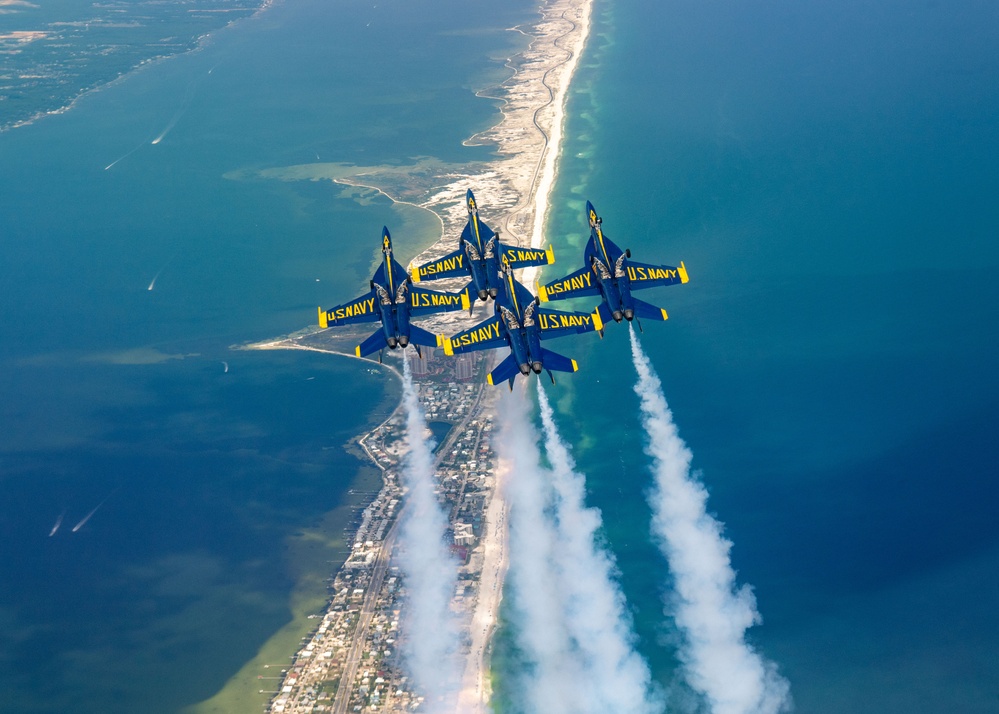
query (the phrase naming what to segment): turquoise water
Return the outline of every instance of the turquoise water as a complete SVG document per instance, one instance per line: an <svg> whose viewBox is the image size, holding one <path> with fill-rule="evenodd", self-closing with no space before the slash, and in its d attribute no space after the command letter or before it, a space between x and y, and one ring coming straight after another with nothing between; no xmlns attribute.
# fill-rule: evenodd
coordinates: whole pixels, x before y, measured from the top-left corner
<svg viewBox="0 0 999 714"><path fill-rule="evenodd" d="M346 441L395 406L397 386L361 362L306 353L232 352L229 346L281 335L313 323L316 305L348 299L366 287L382 225L390 226L399 256L411 255L435 238L438 225L427 213L316 181L285 182L260 178L256 171L321 160L362 165L406 164L423 155L457 163L488 158L490 147L466 148L460 142L497 119L497 104L473 93L507 76L501 61L522 44L522 36L504 29L531 16L526 2L469 13L459 2L420 7L391 2L287 2L215 35L204 50L146 67L125 81L88 95L70 112L0 136L0 272L4 288L0 340L0 573L0 711L173 712L213 695L290 618L289 597L295 585L289 544L343 501L362 464L341 449Z"/></svg>
<svg viewBox="0 0 999 714"><path fill-rule="evenodd" d="M765 622L751 638L789 680L799 712L994 712L999 640L994 426L999 420L999 383L995 375L997 292L997 75L995 10L987 2L914 6L879 3L597 3L593 38L577 75L551 225L561 272L573 270L585 237L581 206L592 199L609 236L647 262L687 262L691 284L641 295L670 309L669 323L647 325L642 337L729 537L740 580L754 586ZM341 502L360 465L338 447L393 402L396 387L354 362L301 353L231 352L228 345L280 335L311 323L315 306L351 298L365 286L380 225L389 225L400 257L414 253L437 227L425 214L370 195L358 200L327 182L264 180L255 171L318 161L404 166L427 154L452 163L488 159L490 147L464 148L460 141L496 120L496 104L473 93L507 76L501 62L522 39L502 29L530 18L532 4L287 2L221 33L202 51L157 64L85 99L71 112L0 136L0 274L4 288L0 341L0 573L0 709L37 712L174 711L212 695L289 618L287 540ZM669 572L648 538L647 471L625 329L611 325L604 340L567 337L556 349L577 358L581 370L551 392L617 559L643 654L675 703L687 701L674 662L676 635L660 606Z"/></svg>
<svg viewBox="0 0 999 714"><path fill-rule="evenodd" d="M996 712L999 544L993 432L999 420L999 380L994 372L999 294L992 276L997 264L999 67L995 8L989 4L643 2L642 8L600 2L593 40L576 79L551 229L563 272L586 238L582 204L589 198L603 216L605 233L646 262L687 263L690 284L641 294L670 311L668 324L646 324L642 340L663 380L666 396L711 494L709 506L726 527L740 581L753 584L764 623L750 638L789 680L798 712ZM664 561L648 540L647 465L640 426L621 417L637 410L626 330L611 326L605 340L559 344L579 360L581 372L560 383L562 422L589 477L590 503L601 507L646 658L680 710L687 709L673 654L676 634L662 614L660 594L669 583Z"/></svg>

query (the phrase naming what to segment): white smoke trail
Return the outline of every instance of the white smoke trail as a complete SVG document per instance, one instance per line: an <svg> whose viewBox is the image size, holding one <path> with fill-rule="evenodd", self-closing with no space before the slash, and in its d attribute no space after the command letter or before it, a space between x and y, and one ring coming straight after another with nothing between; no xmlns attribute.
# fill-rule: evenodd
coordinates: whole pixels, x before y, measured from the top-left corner
<svg viewBox="0 0 999 714"><path fill-rule="evenodd" d="M599 509L585 507L585 477L576 471L574 462L559 434L547 396L539 383L538 396L545 436L545 449L552 468L558 541L558 569L563 591L563 606L569 633L580 649L585 671L585 685L592 695L587 698L587 712L644 713L661 709L650 697L651 676L647 665L635 650L631 618L627 611L624 597L614 579L615 564L612 557L598 542L598 531L602 522Z"/></svg>
<svg viewBox="0 0 999 714"><path fill-rule="evenodd" d="M778 674L774 664L763 659L745 640L746 629L761 622L750 586L737 587L729 555L732 543L722 536L722 525L706 512L707 491L690 471L692 455L678 434L658 378L631 327L631 347L638 378L635 390L640 398L643 421L650 440L646 450L653 459L654 487L648 496L653 513L652 531L669 563L675 582L675 598L670 604L685 641L680 653L690 686L705 696L713 714L772 714L790 709L789 683Z"/></svg>
<svg viewBox="0 0 999 714"><path fill-rule="evenodd" d="M402 469L403 484L408 490L400 536L399 563L409 595L405 629L406 635L403 651L406 663L418 691L425 696L424 712L453 712L460 675L457 653L459 641L458 626L449 608L457 577L457 566L444 541L448 521L434 493L434 460L425 436L426 424L412 379L409 360L404 357L403 402L406 413L406 438L408 450Z"/></svg>
<svg viewBox="0 0 999 714"><path fill-rule="evenodd" d="M571 643L564 619L562 595L556 584L553 563L555 536L548 510L551 503L551 488L541 467L537 438L522 390L502 396L498 411L500 430L496 444L510 509L510 559L509 582L517 642L528 661L529 670L515 689L527 711L569 714L584 711L587 698L582 667L576 650Z"/></svg>

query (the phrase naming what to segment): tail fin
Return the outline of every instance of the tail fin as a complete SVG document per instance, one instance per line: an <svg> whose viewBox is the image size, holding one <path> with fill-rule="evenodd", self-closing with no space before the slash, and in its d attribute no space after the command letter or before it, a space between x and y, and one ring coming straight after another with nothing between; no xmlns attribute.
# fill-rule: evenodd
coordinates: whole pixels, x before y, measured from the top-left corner
<svg viewBox="0 0 999 714"><path fill-rule="evenodd" d="M594 311L596 317L594 321L595 326L602 340L604 332L604 326L613 321L613 318L610 310L606 302L601 302ZM600 323L599 327L596 326L597 318L599 318Z"/></svg>

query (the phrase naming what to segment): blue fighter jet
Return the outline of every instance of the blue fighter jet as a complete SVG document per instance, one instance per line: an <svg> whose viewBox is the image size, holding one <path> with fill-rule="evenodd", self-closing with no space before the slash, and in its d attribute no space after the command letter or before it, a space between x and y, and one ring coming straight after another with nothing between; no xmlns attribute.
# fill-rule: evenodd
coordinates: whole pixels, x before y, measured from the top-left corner
<svg viewBox="0 0 999 714"><path fill-rule="evenodd" d="M438 292L413 286L404 267L393 259L390 232L383 226L382 243L383 259L370 282L370 291L358 298L328 310L318 309L319 327L324 328L355 323L381 321L382 327L355 348L356 356L363 357L378 351L380 360L382 350L387 346L392 349L413 344L419 353L419 346L435 347L440 345L441 338L411 323L411 318L438 312L447 312L469 308L468 292L456 293Z"/></svg>
<svg viewBox="0 0 999 714"><path fill-rule="evenodd" d="M679 266L653 265L632 261L630 249L623 251L602 233L602 221L591 203L587 200L586 213L591 231L590 238L584 251L584 267L565 277L537 287L540 300L544 302L587 296L601 296L602 303L595 309L603 322L626 320L630 321L636 317L665 321L668 317L665 310L633 297L634 290L688 282L688 274L682 261Z"/></svg>
<svg viewBox="0 0 999 714"><path fill-rule="evenodd" d="M544 250L504 246L500 243L498 235L479 219L476 201L471 189L466 192L466 207L468 214L468 222L459 239L459 246L457 250L438 259L412 269L412 280L416 282L465 276L471 276L467 289L483 301L497 296L502 280L499 275L501 263L505 258L513 269L554 263L554 255L551 246Z"/></svg>
<svg viewBox="0 0 999 714"><path fill-rule="evenodd" d="M508 380L511 391L517 374L528 375L533 372L539 375L544 368L554 383L551 371L575 372L579 368L574 360L541 347L540 341L575 333L583 333L602 328L596 313L566 312L540 308L537 300L524 286L514 279L508 261L503 261L501 271L501 280L495 300L495 312L493 316L473 327L443 341L444 353L448 355L507 346L511 352L487 377L488 384L495 385Z"/></svg>

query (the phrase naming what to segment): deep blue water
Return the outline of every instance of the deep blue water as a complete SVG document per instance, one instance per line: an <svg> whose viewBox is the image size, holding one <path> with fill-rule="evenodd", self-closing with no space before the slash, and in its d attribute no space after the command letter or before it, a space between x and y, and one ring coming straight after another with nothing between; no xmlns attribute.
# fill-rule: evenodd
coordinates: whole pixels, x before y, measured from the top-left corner
<svg viewBox="0 0 999 714"><path fill-rule="evenodd" d="M363 165L406 164L423 155L454 163L488 158L490 147L464 148L461 141L497 120L497 104L474 93L508 76L502 63L524 40L506 28L531 17L527 2L469 11L462 3L322 2L281 2L261 16L218 32L204 50L161 62L86 97L72 111L0 136L0 282L3 286L0 355L0 711L172 712L211 696L287 621L294 574L287 544L341 503L363 465L340 447L396 404L397 386L359 362L307 353L231 352L230 346L299 330L315 321L315 306L347 299L365 289L383 225L388 225L403 259L436 238L437 222L424 213L371 196L357 202L327 181L286 182L256 178L256 170L323 160ZM51 539L48 534L62 513L62 526ZM97 508L77 533L71 529Z"/></svg>
<svg viewBox="0 0 999 714"><path fill-rule="evenodd" d="M999 420L999 380L995 372L999 293L992 275L999 261L999 173L999 23L993 3L673 2L599 3L595 33L575 83L551 231L554 236L562 273L587 236L582 203L592 199L611 238L646 262L686 263L692 282L640 295L670 310L667 324L646 324L642 341L660 375L677 424L711 493L709 506L726 527L740 581L753 584L764 623L750 638L789 680L798 712L996 712L999 632L999 534L994 432ZM626 330L612 324L602 342L578 339L573 347L581 372L560 383L562 423L589 478L591 504L601 507L646 657L661 683L675 682L674 635L659 598L669 579L664 562L648 541L647 466L639 423L621 419L637 410Z"/></svg>
<svg viewBox="0 0 999 714"><path fill-rule="evenodd" d="M577 75L552 220L560 272L570 272L584 240L583 201L594 201L609 236L647 262L687 262L691 284L641 295L670 309L668 323L647 325L642 337L729 537L740 581L753 584L764 621L751 638L789 679L799 712L995 712L999 638L994 428L999 418L996 312L999 65L996 10L989 3L788 2L598 2L593 37ZM472 93L506 76L499 59L516 49L519 35L501 30L529 18L532 5L529 4L290 2L219 34L204 51L157 64L85 99L69 113L0 136L0 280L4 286L0 327L0 576L0 709L24 711L173 711L211 695L286 621L291 580L283 541L340 503L360 465L337 448L378 412L344 410L345 404L389 405L396 388L351 362L304 354L230 352L229 345L286 333L313 321L315 305L350 298L365 286L380 225L390 226L400 256L412 254L435 225L424 216L377 199L358 204L327 183L226 179L227 174L315 161L401 165L426 154L454 163L488 158L489 147L463 148L460 141L496 119L495 104ZM611 325L604 340L568 338L556 348L577 358L582 371L558 382L559 419L603 514L644 653L661 684L676 681L674 635L660 604L669 572L648 538L647 471L625 329ZM69 530L102 503L78 533Z"/></svg>

